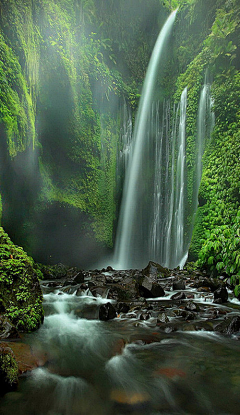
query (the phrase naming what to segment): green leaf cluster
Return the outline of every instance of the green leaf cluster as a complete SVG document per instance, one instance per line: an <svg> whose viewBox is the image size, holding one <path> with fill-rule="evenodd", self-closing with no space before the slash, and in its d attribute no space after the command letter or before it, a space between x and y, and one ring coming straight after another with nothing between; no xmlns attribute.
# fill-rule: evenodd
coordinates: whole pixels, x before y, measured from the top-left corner
<svg viewBox="0 0 240 415"><path fill-rule="evenodd" d="M27 255L22 248L14 245L6 233L0 227L0 300L2 309L4 313L20 331L32 331L39 327L43 319L42 296L38 278L43 276L41 272L34 262L32 258Z"/></svg>

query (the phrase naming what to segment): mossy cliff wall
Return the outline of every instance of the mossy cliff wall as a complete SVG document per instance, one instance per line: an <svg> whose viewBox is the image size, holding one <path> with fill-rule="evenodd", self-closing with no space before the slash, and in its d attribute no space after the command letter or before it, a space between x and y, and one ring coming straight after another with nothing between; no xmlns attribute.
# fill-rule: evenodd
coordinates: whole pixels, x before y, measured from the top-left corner
<svg viewBox="0 0 240 415"><path fill-rule="evenodd" d="M1 89L0 98L1 160L0 164L1 192L3 204L2 223L13 239L40 261L53 263L59 261L85 266L97 259L113 246L114 228L116 217L116 188L115 184L117 148L121 124L121 107L125 99L135 108L154 39L151 35L158 32L159 25L156 11L164 11L157 0L140 1L143 9L138 8L139 1L132 0L127 3L123 1L45 0L3 0L1 4L0 43L1 60L0 75ZM153 20L157 25L147 28ZM161 14L164 21L166 12Z"/></svg>
<svg viewBox="0 0 240 415"><path fill-rule="evenodd" d="M189 254L189 259L198 261L198 265L217 275L224 273L231 276L233 284L238 284L238 276L240 276L240 212L239 208L240 166L239 160L240 152L239 135L240 121L239 117L240 103L239 92L240 70L239 29L240 17L238 1L203 1L193 2L191 6L185 4L179 11L179 18L176 28L177 48L176 55L178 66L182 73L176 75L176 95L177 100L183 88L188 86L187 124L186 128L187 137L188 182L191 184L194 178L195 145L196 141L198 108L200 93L207 72L211 82L211 93L213 101L213 111L215 115L215 125L211 137L205 137L205 150L203 158L203 165L202 178L198 198L198 208L194 223L193 234ZM180 34L182 21L188 19L188 36ZM204 10L208 10L207 15L203 16ZM200 27L198 18L202 15ZM190 202L193 195L188 194ZM185 54L187 60L182 60ZM184 64L188 65L184 71ZM196 32L200 30L197 37Z"/></svg>

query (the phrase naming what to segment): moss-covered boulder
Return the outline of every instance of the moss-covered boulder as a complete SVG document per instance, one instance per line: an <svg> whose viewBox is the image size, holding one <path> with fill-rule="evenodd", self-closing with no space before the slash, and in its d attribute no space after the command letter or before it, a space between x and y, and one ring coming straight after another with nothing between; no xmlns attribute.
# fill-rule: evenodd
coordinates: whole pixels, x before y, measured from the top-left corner
<svg viewBox="0 0 240 415"><path fill-rule="evenodd" d="M0 313L5 316L15 325L18 330L27 332L37 329L43 320L42 294L39 282L39 277L41 274L32 258L27 255L22 248L14 245L8 236L0 226Z"/></svg>
<svg viewBox="0 0 240 415"><path fill-rule="evenodd" d="M16 387L18 382L18 366L11 348L7 347L0 347L0 394L2 394Z"/></svg>

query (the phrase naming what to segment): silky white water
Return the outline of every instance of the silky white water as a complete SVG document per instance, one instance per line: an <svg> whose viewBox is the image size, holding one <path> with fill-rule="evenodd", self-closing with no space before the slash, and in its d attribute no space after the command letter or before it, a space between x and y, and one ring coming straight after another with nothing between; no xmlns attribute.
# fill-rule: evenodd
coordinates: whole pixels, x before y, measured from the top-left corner
<svg viewBox="0 0 240 415"><path fill-rule="evenodd" d="M169 37L176 15L176 11L173 11L167 20L160 33L154 48L146 75L144 83L137 116L133 139L133 150L131 162L128 167L126 175L123 193L123 198L121 208L115 248L115 268L127 269L135 264L133 243L136 236L135 215L138 208L138 198L141 193L141 181L145 179L141 177L141 172L145 148L145 141L147 134L149 113L151 109L152 101L159 62L165 45ZM137 234L137 238L142 236Z"/></svg>

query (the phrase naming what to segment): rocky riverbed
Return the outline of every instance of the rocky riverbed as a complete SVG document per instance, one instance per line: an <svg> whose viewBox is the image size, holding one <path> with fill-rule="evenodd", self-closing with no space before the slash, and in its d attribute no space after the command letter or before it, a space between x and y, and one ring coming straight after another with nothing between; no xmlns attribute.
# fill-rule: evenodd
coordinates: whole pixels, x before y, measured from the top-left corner
<svg viewBox="0 0 240 415"><path fill-rule="evenodd" d="M240 330L240 301L233 296L231 283L224 275L216 279L188 265L184 270L169 270L151 261L143 270L118 271L108 267L102 270L84 271L59 265L51 269L46 267L41 287L43 291L45 316L44 323L38 331L29 335L19 334L13 326L2 332L1 348L17 362L19 386L14 382L18 392L7 393L0 403L4 414L32 415L53 414L78 415L142 413L166 414L193 413L238 414L238 396L240 385L238 358ZM231 404L224 402L225 382L229 387L227 391Z"/></svg>
<svg viewBox="0 0 240 415"><path fill-rule="evenodd" d="M41 288L45 294L58 291L58 295L65 293L80 296L90 296L98 298L110 299L104 305L93 307L76 308L75 312L78 317L90 319L98 319L106 321L114 318L123 319L134 319L134 323L143 321L156 328L160 331L170 332L175 331L196 331L201 330L212 331L238 337L240 329L240 302L233 296L230 280L223 276L219 278L214 278L199 270L169 270L151 261L144 270L132 270L122 271L114 270L110 266L105 269L92 271L75 271L71 270L66 273L62 267L63 276L50 281L44 281ZM74 275L67 277L69 273Z"/></svg>

